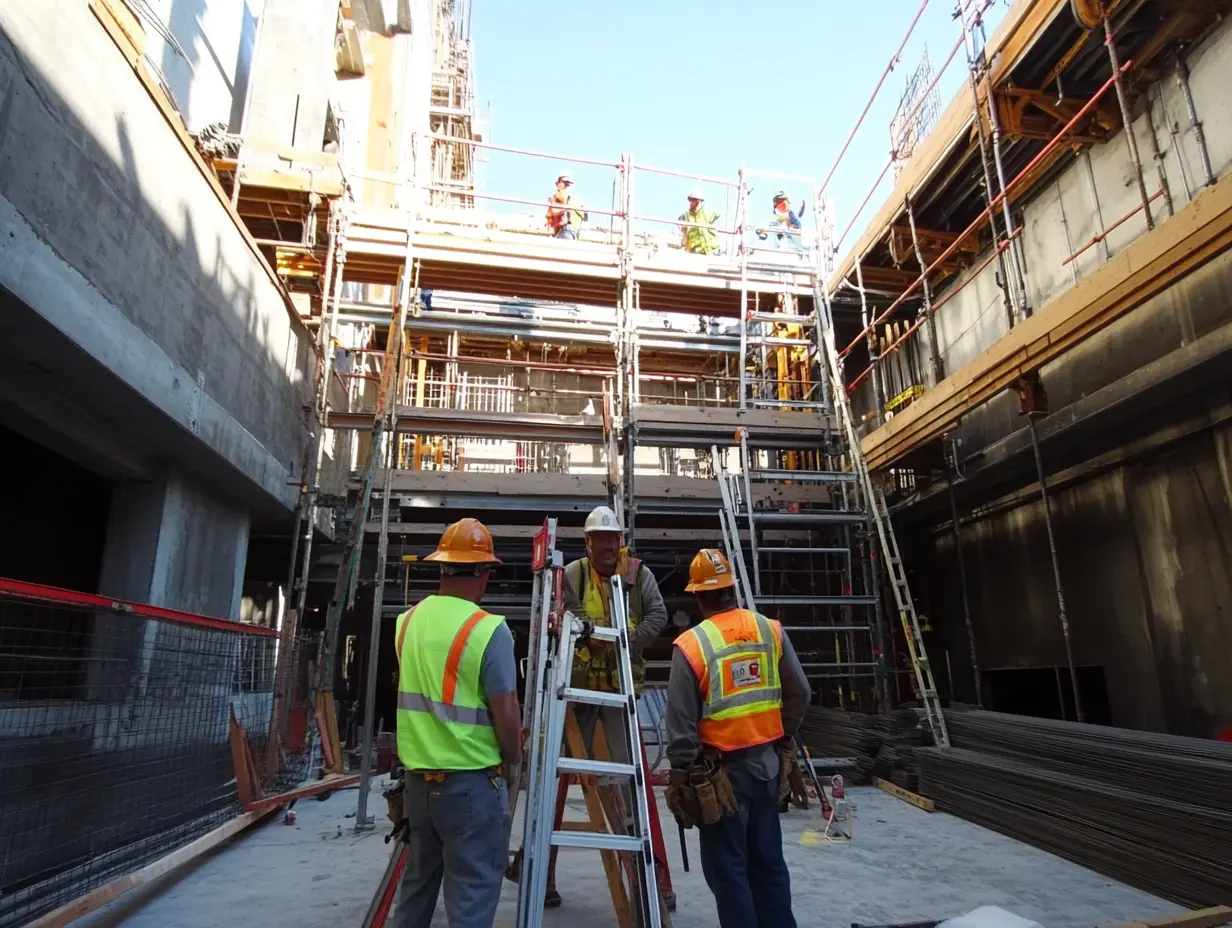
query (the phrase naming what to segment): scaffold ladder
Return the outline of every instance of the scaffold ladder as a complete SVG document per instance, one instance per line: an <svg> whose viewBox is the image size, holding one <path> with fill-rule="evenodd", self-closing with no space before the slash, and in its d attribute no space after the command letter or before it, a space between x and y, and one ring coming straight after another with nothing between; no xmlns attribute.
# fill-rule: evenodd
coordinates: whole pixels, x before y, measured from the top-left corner
<svg viewBox="0 0 1232 928"><path fill-rule="evenodd" d="M633 681L623 583L619 575L610 579L611 627L589 627L568 612L558 612L549 621L534 677L538 687L526 700L533 703L528 741L528 785L518 899L517 928L541 928L551 848L555 847L591 849L601 851L620 928L665 928L671 920L661 903L652 840L644 755L639 751L640 734ZM619 709L629 750L629 762L587 757L574 707ZM572 687L573 652L588 638L613 645L620 681L620 692L606 692ZM561 775L582 777L590 821L556 828L554 821ZM595 754L601 754L604 740L601 720L596 720L592 740ZM538 599L536 614L541 620L553 614ZM561 746L568 737L571 756L563 756ZM609 784L627 782L630 789L621 792ZM624 792L630 807L626 813L618 793ZM624 853L623 867L616 858Z"/></svg>
<svg viewBox="0 0 1232 928"><path fill-rule="evenodd" d="M873 480L863 453L844 382L834 334L832 309L825 282L819 270L813 276L815 311L819 314L818 348L831 381L834 412L839 421L848 456L870 519L875 527L880 550L908 646L914 676L929 727L937 744L949 747L948 734L932 668L922 637L920 625L896 537L883 493Z"/></svg>

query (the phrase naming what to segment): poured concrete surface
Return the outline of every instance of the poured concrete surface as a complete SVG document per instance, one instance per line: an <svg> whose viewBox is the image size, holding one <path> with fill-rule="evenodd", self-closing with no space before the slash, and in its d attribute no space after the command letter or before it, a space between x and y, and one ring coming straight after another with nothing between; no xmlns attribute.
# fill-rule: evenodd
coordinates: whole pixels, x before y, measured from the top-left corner
<svg viewBox="0 0 1232 928"><path fill-rule="evenodd" d="M794 911L802 928L913 921L958 915L982 905L997 905L1052 928L1078 928L1148 919L1176 913L1180 907L1101 876L1069 862L948 815L926 813L873 788L850 792L855 809L854 841L840 844L813 843L805 832L817 830L818 812L791 811L784 819L785 852L792 871ZM79 924L131 928L210 928L239 919L268 928L323 928L358 924L389 857L380 833L353 834L356 793L353 789L323 801L299 801L296 826L283 825L279 817L241 837L181 878L116 903ZM547 913L545 926L615 925L601 865L594 851L562 852L558 884L565 906ZM715 904L701 876L696 831L688 834L691 873L683 872L674 825L667 832L669 857L679 906L672 919L675 928L716 928ZM516 886L506 883L495 928L514 928ZM432 928L448 926L441 903ZM384 802L374 791L372 807L383 816ZM572 816L581 816L581 799L571 797Z"/></svg>

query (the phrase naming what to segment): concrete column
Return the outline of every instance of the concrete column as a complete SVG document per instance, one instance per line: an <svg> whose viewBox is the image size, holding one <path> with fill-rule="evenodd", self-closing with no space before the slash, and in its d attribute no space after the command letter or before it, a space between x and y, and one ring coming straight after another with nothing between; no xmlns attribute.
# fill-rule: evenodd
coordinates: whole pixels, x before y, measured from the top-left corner
<svg viewBox="0 0 1232 928"><path fill-rule="evenodd" d="M98 590L101 594L223 618L238 619L249 534L249 513L215 496L175 470L158 482L117 484L114 490Z"/></svg>

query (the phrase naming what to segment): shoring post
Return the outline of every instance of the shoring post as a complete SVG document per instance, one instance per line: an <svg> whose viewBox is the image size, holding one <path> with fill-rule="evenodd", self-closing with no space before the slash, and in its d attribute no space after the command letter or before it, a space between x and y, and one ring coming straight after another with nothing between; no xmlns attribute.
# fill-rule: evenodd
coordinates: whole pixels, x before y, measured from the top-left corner
<svg viewBox="0 0 1232 928"><path fill-rule="evenodd" d="M931 344L934 385L939 385L945 377L935 317L932 307L931 290L927 277L928 265L924 258L919 242L913 208L909 196L905 201L905 209L908 217L914 252L921 269L922 284L921 289L923 306L922 310L926 315Z"/></svg>
<svg viewBox="0 0 1232 928"><path fill-rule="evenodd" d="M945 441L946 473L947 486L952 520L952 532L958 569L963 613L974 680L975 701L978 707L983 707L981 672L978 661L974 630L969 599L968 581L962 544L960 523L954 486L954 477L958 475L957 442L947 437ZM953 683L951 678L951 690L953 690Z"/></svg>
<svg viewBox="0 0 1232 928"><path fill-rule="evenodd" d="M1203 124L1198 116L1189 78L1189 70L1184 57L1184 46L1177 51L1175 74L1185 103L1190 125L1193 130L1204 172L1205 183L1207 187L1214 186L1216 179L1212 165Z"/></svg>
<svg viewBox="0 0 1232 928"><path fill-rule="evenodd" d="M1137 142L1123 79L1110 15L1105 15L1104 22L1105 43L1107 48L1113 74L1116 94L1121 111L1128 149L1134 169L1134 175L1141 199L1148 230L1154 230L1155 224L1151 211L1151 198L1147 191Z"/></svg>
<svg viewBox="0 0 1232 928"><path fill-rule="evenodd" d="M994 217L993 177L989 165L988 153L991 148L999 185L998 194L1006 189L1005 173L1000 151L1000 127L991 80L988 87L988 106L992 135L991 144L986 140L981 112L978 87L980 67L975 45L975 27L979 21L978 14L974 22L967 21L963 0L959 0L957 13L962 25L969 70L969 83L973 93L974 119L979 137L989 219L995 245L998 239ZM1010 245L1011 256L1008 263L1003 253L998 258L999 268L1009 324L1011 328L1028 314L1025 283L1023 279L1017 242ZM1014 227L1008 197L1004 197L1001 204L1006 238L1012 236ZM1009 272L1013 263L1013 277Z"/></svg>
<svg viewBox="0 0 1232 928"><path fill-rule="evenodd" d="M870 315L862 273L862 256L857 255L854 262L861 303L862 326L865 329L872 373L873 389L878 426L885 422L885 411L886 399L883 375L880 364L875 326L870 325ZM835 389L845 389L844 385L836 384Z"/></svg>
<svg viewBox="0 0 1232 928"><path fill-rule="evenodd" d="M1041 497L1058 605L1058 615L1063 638L1078 722L1085 722L1085 715L1081 698L1074 657L1063 584L1061 576L1052 518L1051 503L1039 443L1035 418L1039 413L1028 411L1027 416Z"/></svg>

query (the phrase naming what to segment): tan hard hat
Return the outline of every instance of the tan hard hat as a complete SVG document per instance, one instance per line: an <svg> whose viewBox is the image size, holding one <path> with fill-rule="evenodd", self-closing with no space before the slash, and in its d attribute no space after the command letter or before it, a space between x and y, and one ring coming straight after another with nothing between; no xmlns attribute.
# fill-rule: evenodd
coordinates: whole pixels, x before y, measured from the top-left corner
<svg viewBox="0 0 1232 928"><path fill-rule="evenodd" d="M693 559L689 568L689 582L685 589L690 592L730 588L735 586L735 579L726 556L719 549L703 548Z"/></svg>
<svg viewBox="0 0 1232 928"><path fill-rule="evenodd" d="M436 550L424 560L451 563L486 564L498 564L502 562L494 555L494 545L490 532L481 522L473 518L465 518L448 526L441 537Z"/></svg>

